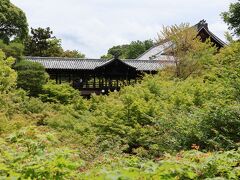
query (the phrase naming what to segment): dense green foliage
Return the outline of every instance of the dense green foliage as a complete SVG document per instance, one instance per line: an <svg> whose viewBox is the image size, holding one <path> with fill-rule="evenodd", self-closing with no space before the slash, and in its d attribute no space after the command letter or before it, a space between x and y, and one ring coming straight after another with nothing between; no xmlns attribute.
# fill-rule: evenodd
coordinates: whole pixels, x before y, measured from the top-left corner
<svg viewBox="0 0 240 180"><path fill-rule="evenodd" d="M60 43L60 40L52 36L53 32L51 31L49 27L45 29L43 28L39 28L35 29L31 28L31 36L29 36L25 44L25 54L29 56L41 56L39 57L46 56L52 56L50 55L56 56L56 54L60 54L62 50Z"/></svg>
<svg viewBox="0 0 240 180"><path fill-rule="evenodd" d="M163 53L172 56L171 59L174 63L176 68L173 69L177 78L184 79L188 78L190 76L198 76L211 65L213 60L213 56L216 51L216 49L210 41L208 40L203 44L199 36L197 31L194 27L190 27L188 23L183 23L179 25L180 26L176 25L163 27L162 31L158 34L158 38L157 42L161 44L164 48Z"/></svg>
<svg viewBox="0 0 240 180"><path fill-rule="evenodd" d="M76 172L77 168L81 165L81 159L78 159L76 152L73 151L66 148L60 148L54 145L59 141L53 136L55 135L44 131L44 129L41 131L36 130L36 127L32 126L28 126L28 128L24 128L9 135L8 137L0 139L1 144L0 147L0 152L4 152L0 156L0 175L1 179L9 177L12 179L19 179L17 178L26 179L30 178L33 179L60 179L69 177L73 178L77 176ZM79 162L74 162L74 160L78 160L78 161ZM18 152L21 151L21 153Z"/></svg>
<svg viewBox="0 0 240 180"><path fill-rule="evenodd" d="M74 100L81 98L80 93L78 90L76 90L73 88L68 84L57 84L52 81L49 82L43 86L42 93L40 94L40 98L41 98L43 102L51 102L65 104L70 104L74 102Z"/></svg>
<svg viewBox="0 0 240 180"><path fill-rule="evenodd" d="M1 49L6 53L4 54L8 57L11 57L9 56L16 58L17 61L21 60L22 58L23 60L23 55L24 47L21 43L11 42L9 44L5 44L1 39L0 41L0 49Z"/></svg>
<svg viewBox="0 0 240 180"><path fill-rule="evenodd" d="M1 0L0 3L0 39L2 39L5 43L9 43L12 38L13 38L16 40L20 40L21 42L27 37L28 31L28 26L26 17L24 12L10 2L10 0Z"/></svg>
<svg viewBox="0 0 240 180"><path fill-rule="evenodd" d="M239 1L235 3L231 3L229 9L229 11L227 12L223 12L222 15L223 19L228 25L230 30L233 30L235 35L236 35L240 36L240 1L238 0Z"/></svg>
<svg viewBox="0 0 240 180"><path fill-rule="evenodd" d="M18 75L17 82L17 86L27 91L28 91L30 96L37 96L42 90L42 86L46 83L47 77L47 73L46 75L45 69L41 64L34 62L26 61L22 61L18 63L17 63L14 68L17 70Z"/></svg>
<svg viewBox="0 0 240 180"><path fill-rule="evenodd" d="M74 58L85 58L85 54L83 54L80 52L76 50L68 50L64 51L61 55L61 57Z"/></svg>
<svg viewBox="0 0 240 180"><path fill-rule="evenodd" d="M0 175L4 180L6 177L28 179L70 179L122 179L196 179L215 178L238 179L240 175L239 165L240 115L240 80L240 43L235 42L223 49L217 54L209 47L203 56L199 55L198 62L204 62L200 73L190 75L187 79L177 78L171 69L167 68L153 76L145 76L142 82L133 86L125 87L119 92L112 93L108 96L94 96L88 100L82 98L77 91L73 89L67 84L57 85L52 81L44 85L38 98L29 98L23 90L16 89L16 72L10 68L12 60L11 58L5 59L3 52L0 57L1 75L0 115Z"/></svg>
<svg viewBox="0 0 240 180"><path fill-rule="evenodd" d="M8 92L10 90L15 87L16 83L16 76L17 78L16 72L12 69L11 68L12 64L14 63L14 59L10 57L8 58L7 59L3 51L0 48L0 92Z"/></svg>
<svg viewBox="0 0 240 180"><path fill-rule="evenodd" d="M94 95L89 99L83 99L78 92L68 84L57 85L52 81L48 81L43 65L27 61L19 61L13 68L14 58L21 59L22 51L21 45L13 42L6 44L0 41L0 179L182 179L240 179L240 42L233 42L218 52L209 42L203 43L196 38L196 32L191 31L187 32L172 26L162 33L164 39L168 37L176 44L174 48L167 52L175 55L176 66L163 68L157 75L145 75L142 81L132 86L124 87L118 92L113 92L106 96L98 96ZM32 52L51 56L60 53L61 45L59 40L53 37L50 29L36 29L33 43L40 49ZM134 58L144 51L152 46L152 40L143 42L133 42L129 45L111 48L109 56L120 56L124 58ZM68 57L79 57L82 55L76 51L61 51L61 55ZM0 2L0 9L3 3L9 3L5 0ZM4 17L0 10L0 19ZM12 37L10 33L5 39Z"/></svg>
<svg viewBox="0 0 240 180"><path fill-rule="evenodd" d="M196 77L192 76L183 81L175 78L167 71L161 73L157 76L153 77L146 77L144 81L134 87L127 87L118 94L113 94L108 97L95 97L92 99L91 112L97 117L94 125L97 129L99 136L99 143L108 149L115 148L117 143L123 152L132 153L142 156L160 156L165 152L172 152L190 148L192 144L198 144L203 150L216 150L237 148L239 144L240 117L239 112L239 52L240 44L236 43L229 47L224 49L221 53L212 57L205 66L209 67Z"/></svg>
<svg viewBox="0 0 240 180"><path fill-rule="evenodd" d="M89 172L80 177L84 179L138 179L136 180L145 179L171 179L169 180L179 179L183 180L190 179L207 179L209 178L238 179L240 175L239 167L240 151L230 151L223 153L202 153L198 151L193 150L188 152L182 152L173 157L172 155L166 154L161 161L156 160L155 162L151 161L144 161L139 158L134 157L122 158L123 159L116 158L106 159L104 164L97 165Z"/></svg>
<svg viewBox="0 0 240 180"><path fill-rule="evenodd" d="M102 56L101 58L106 59L110 59L114 57L118 57L122 59L135 59L139 56L141 55L149 49L154 46L154 44L152 40L147 40L143 41L132 41L130 44L126 45L113 46L113 47L109 49L107 55Z"/></svg>
<svg viewBox="0 0 240 180"><path fill-rule="evenodd" d="M85 58L85 55L80 52L76 50L68 50L64 51L61 44L61 40L53 36L53 32L49 28L43 29L45 28L39 28L35 29L31 28L31 35L28 35L28 26L26 17L23 11L18 8L12 4L9 0L1 0L0 3L0 47L5 53L7 57L13 56L18 62L23 58L23 54L26 56L35 56L58 57L81 58Z"/></svg>

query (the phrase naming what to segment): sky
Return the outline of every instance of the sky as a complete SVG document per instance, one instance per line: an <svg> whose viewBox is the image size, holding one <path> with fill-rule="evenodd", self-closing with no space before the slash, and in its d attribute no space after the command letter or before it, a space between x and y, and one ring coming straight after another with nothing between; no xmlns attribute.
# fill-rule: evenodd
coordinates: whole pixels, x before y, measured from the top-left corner
<svg viewBox="0 0 240 180"><path fill-rule="evenodd" d="M227 31L227 27L220 17L220 13L228 10L229 4L237 1L231 0L171 0L11 0L11 2L20 8L25 12L28 19L29 27L37 28L38 27L50 27L56 37L62 39L62 45L64 49L77 50L85 54L89 58L98 58L107 53L108 49L115 45L130 43L131 41L152 39L155 40L163 25L165 26L183 23L189 23L193 25L204 19L208 22L210 30L219 37L224 40L224 32Z"/></svg>

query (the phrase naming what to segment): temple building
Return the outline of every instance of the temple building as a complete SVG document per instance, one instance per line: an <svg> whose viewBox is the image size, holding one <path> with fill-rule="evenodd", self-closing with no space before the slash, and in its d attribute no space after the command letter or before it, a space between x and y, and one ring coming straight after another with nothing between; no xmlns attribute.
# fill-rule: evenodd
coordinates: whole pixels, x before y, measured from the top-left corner
<svg viewBox="0 0 240 180"><path fill-rule="evenodd" d="M172 43L168 42L165 42L165 43L154 46L147 51L136 59L141 60L171 60L174 58L165 54L166 49L168 49L171 45L172 47ZM198 35L204 43L207 39L209 39L210 37L211 42L219 49L225 46L227 44L224 42L210 31L208 27L208 25L205 20L201 20L199 23L194 26L193 26L197 31Z"/></svg>
<svg viewBox="0 0 240 180"><path fill-rule="evenodd" d="M166 42L164 44L160 44L151 48L146 52L142 55L136 59L132 60L122 60L115 58L111 60L95 59L77 59L73 58L41 57L25 57L29 61L41 63L45 68L51 79L53 79L60 84L64 82L68 82L72 84L73 87L80 90L82 96L88 96L93 93L100 94L106 94L111 91L118 91L123 86L130 85L135 83L141 78L144 73L151 74L155 74L159 70L168 65L174 65L173 57L165 54ZM202 20L195 26L202 41L204 41L209 38L214 44L219 49L227 45L209 30L206 21ZM167 42L170 46L172 44Z"/></svg>

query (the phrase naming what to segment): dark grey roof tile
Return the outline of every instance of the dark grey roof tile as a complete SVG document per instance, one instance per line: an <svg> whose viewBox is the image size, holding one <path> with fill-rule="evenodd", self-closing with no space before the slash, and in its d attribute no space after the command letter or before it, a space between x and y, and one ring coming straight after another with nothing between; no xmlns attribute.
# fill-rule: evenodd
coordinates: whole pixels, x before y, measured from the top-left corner
<svg viewBox="0 0 240 180"><path fill-rule="evenodd" d="M37 62L41 64L47 69L77 70L93 70L96 68L108 63L113 60L111 60L93 59L87 59L67 58L63 58L43 57L26 57L26 60L34 62ZM163 60L158 61L154 60L123 60L123 62L137 69L137 71L156 71L163 68L164 66L169 64L173 64L173 62L171 61L161 61Z"/></svg>

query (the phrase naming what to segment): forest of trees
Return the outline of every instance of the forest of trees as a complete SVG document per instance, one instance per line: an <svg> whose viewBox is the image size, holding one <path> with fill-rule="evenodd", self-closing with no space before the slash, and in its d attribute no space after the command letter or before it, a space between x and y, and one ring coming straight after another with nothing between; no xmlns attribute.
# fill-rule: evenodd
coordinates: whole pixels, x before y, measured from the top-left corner
<svg viewBox="0 0 240 180"><path fill-rule="evenodd" d="M219 51L208 41L204 43L195 37L195 31L187 30L185 25L167 27L161 33L163 38L168 38L176 44L173 50L177 62L176 66L164 68L155 75L146 75L141 82L134 85L124 87L118 92L113 92L108 96L98 96L94 95L89 99L82 98L77 90L73 89L69 84L58 85L51 81L41 65L24 61L24 55L53 55L72 54L64 56L83 56L78 52L62 51L60 40L53 37L50 29L32 29L29 36L27 20L24 13L8 0L0 0L0 141L0 179L183 179L240 179L240 40L233 41ZM230 5L229 11L222 13L222 17L232 31L234 36L239 40L240 18L240 1ZM179 41L179 37L188 37L187 46ZM146 50L150 41L141 42L136 41L130 44L145 44ZM22 16L17 18L15 13ZM35 41L41 42L36 46Z"/></svg>

